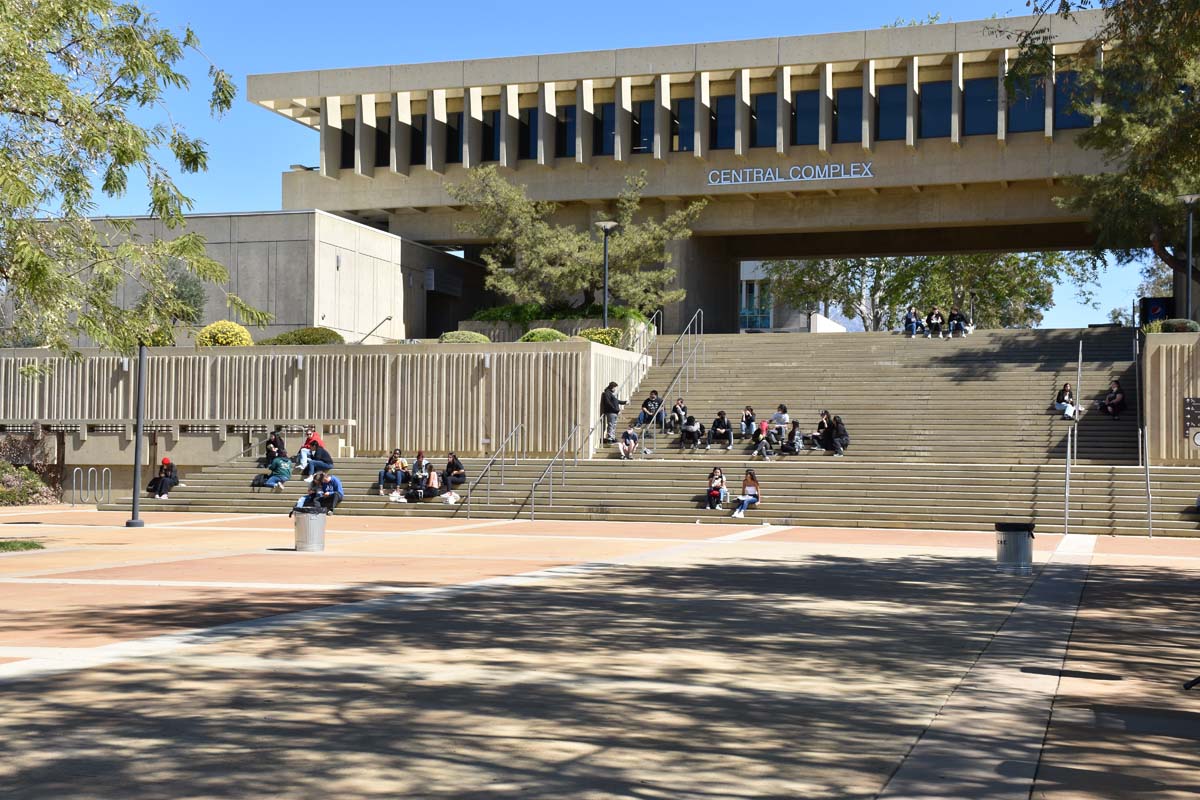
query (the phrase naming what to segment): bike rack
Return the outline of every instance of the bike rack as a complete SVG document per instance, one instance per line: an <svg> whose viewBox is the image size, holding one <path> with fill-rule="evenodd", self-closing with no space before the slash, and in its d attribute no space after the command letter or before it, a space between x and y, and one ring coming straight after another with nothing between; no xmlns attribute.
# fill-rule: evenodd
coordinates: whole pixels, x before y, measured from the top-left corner
<svg viewBox="0 0 1200 800"><path fill-rule="evenodd" d="M111 470L107 467L100 469L89 467L85 473L82 467L75 467L72 473L70 489L71 507L81 504L89 504L112 503L112 479ZM138 487L133 487L136 492Z"/></svg>

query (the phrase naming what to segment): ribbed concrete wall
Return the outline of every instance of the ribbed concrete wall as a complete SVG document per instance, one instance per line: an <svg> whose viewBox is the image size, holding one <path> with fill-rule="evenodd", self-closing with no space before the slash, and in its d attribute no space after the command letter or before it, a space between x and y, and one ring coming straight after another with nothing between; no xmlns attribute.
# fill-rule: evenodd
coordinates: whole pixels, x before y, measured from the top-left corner
<svg viewBox="0 0 1200 800"><path fill-rule="evenodd" d="M381 347L344 347L215 348L205 351L178 348L150 350L147 377L147 420L188 420L353 419L358 423L351 440L360 454L381 453L399 446L406 452L455 450L470 455L485 454L519 422L526 424L528 450L538 453L553 452L576 421L586 430L598 419L598 394L609 380L623 381L633 368L635 385L647 367L632 353L582 341L552 344L428 345ZM136 361L89 352L75 361L28 350L0 354L0 421L127 420L133 417ZM20 376L21 367L44 366L45 376L36 380Z"/></svg>
<svg viewBox="0 0 1200 800"><path fill-rule="evenodd" d="M1143 390L1151 465L1192 465L1200 463L1200 447L1193 443L1189 434L1200 432L1200 428L1189 430L1185 424L1184 404L1187 397L1200 397L1200 334L1153 334L1146 337L1144 358Z"/></svg>

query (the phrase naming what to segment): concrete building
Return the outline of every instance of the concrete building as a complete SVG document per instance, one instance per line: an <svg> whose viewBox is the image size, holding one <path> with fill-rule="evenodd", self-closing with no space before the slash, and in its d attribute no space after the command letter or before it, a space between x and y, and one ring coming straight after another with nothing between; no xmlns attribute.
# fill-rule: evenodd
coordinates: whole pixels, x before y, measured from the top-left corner
<svg viewBox="0 0 1200 800"><path fill-rule="evenodd" d="M698 196L710 199L691 240L675 245L674 261L689 298L666 312L669 331L703 306L711 330L738 329L741 262L768 258L1081 247L1092 243L1085 219L1056 205L1063 177L1104 170L1100 156L1075 145L1079 130L1094 124L1093 115L1073 104L1077 73L1071 61L1103 21L1102 12L1085 12L1069 20L1045 19L1054 41L1055 70L1034 85L1009 92L1005 81L1017 34L1039 23L1030 17L756 40L249 76L248 99L319 133L319 165L283 174L284 208L320 207L429 244L477 247L459 231L465 213L445 190L475 166L494 162L533 197L559 202L561 220L585 226L617 196L628 174L645 169L650 212L666 212Z"/></svg>

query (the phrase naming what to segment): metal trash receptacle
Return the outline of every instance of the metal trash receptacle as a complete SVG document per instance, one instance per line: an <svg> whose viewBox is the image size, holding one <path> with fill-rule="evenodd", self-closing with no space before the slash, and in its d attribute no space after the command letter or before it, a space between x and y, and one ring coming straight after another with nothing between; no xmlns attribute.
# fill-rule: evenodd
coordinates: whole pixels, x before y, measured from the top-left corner
<svg viewBox="0 0 1200 800"><path fill-rule="evenodd" d="M326 514L321 510L314 512L308 509L297 509L294 515L295 543L295 550L299 552L318 552L324 550L325 538Z"/></svg>
<svg viewBox="0 0 1200 800"><path fill-rule="evenodd" d="M1032 575L1032 546L1034 526L1033 522L995 522L997 554L997 570L1020 575Z"/></svg>

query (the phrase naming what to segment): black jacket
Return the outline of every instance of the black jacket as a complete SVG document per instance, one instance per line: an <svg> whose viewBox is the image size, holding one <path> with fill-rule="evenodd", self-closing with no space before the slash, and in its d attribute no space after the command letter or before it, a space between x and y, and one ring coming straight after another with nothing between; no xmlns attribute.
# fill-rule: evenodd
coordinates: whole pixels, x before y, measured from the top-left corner
<svg viewBox="0 0 1200 800"><path fill-rule="evenodd" d="M662 399L648 397L642 404L641 409L650 415L657 413L662 404Z"/></svg>
<svg viewBox="0 0 1200 800"><path fill-rule="evenodd" d="M312 459L331 464L333 464L333 460L331 455L328 450L321 446L318 446L313 449L311 456Z"/></svg>
<svg viewBox="0 0 1200 800"><path fill-rule="evenodd" d="M465 469L461 461L456 457L447 461L445 472L449 475L460 473L465 474Z"/></svg>
<svg viewBox="0 0 1200 800"><path fill-rule="evenodd" d="M620 401L617 397L615 391L606 390L602 393L600 409L600 414L619 414L624 401Z"/></svg>
<svg viewBox="0 0 1200 800"><path fill-rule="evenodd" d="M714 432L723 433L730 429L730 422L728 418L715 417L711 427Z"/></svg>
<svg viewBox="0 0 1200 800"><path fill-rule="evenodd" d="M849 443L849 438L847 430L844 423L838 422L833 424L833 432L834 438L842 440L845 443Z"/></svg>
<svg viewBox="0 0 1200 800"><path fill-rule="evenodd" d="M926 318L926 325L930 327L937 325L942 325L944 321L944 318L941 312L931 312Z"/></svg>
<svg viewBox="0 0 1200 800"><path fill-rule="evenodd" d="M963 324L965 326L970 323L962 312L951 312L947 319L947 323L950 324L957 322Z"/></svg>
<svg viewBox="0 0 1200 800"><path fill-rule="evenodd" d="M1073 394L1069 393L1064 390L1060 390L1056 396L1055 403L1074 404L1075 400L1074 399Z"/></svg>

